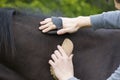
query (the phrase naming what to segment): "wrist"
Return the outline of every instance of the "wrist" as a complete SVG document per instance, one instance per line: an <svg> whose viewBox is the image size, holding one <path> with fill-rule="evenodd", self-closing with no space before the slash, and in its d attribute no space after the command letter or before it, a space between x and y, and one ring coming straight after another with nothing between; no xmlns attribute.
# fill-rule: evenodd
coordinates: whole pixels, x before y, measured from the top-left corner
<svg viewBox="0 0 120 80"><path fill-rule="evenodd" d="M85 16L79 16L78 18L77 16L77 20L78 24L77 22L79 28L87 27L91 27L91 24L90 17L88 16L83 17Z"/></svg>
<svg viewBox="0 0 120 80"><path fill-rule="evenodd" d="M68 80L73 77L74 77L72 74L71 76L67 76L63 77L60 79L58 80Z"/></svg>

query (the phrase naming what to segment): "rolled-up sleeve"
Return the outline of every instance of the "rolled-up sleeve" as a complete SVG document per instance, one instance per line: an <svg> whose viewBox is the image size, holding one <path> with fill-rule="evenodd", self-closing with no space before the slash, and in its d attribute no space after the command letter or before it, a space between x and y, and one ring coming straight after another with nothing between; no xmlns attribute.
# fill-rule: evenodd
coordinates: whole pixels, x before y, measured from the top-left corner
<svg viewBox="0 0 120 80"><path fill-rule="evenodd" d="M76 78L76 77L72 77L67 80L81 80Z"/></svg>
<svg viewBox="0 0 120 80"><path fill-rule="evenodd" d="M120 12L118 9L117 11L113 11L105 12L101 14L93 15L90 16L90 20L91 20L92 27L94 30L102 28L111 29L120 29Z"/></svg>

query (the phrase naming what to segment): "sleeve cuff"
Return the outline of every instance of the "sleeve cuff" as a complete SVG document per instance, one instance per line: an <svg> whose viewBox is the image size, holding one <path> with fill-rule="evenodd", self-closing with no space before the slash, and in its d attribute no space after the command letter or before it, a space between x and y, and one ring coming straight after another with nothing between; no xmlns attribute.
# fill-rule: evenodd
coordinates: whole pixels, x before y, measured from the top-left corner
<svg viewBox="0 0 120 80"><path fill-rule="evenodd" d="M72 77L67 80L81 80L76 78L76 77Z"/></svg>
<svg viewBox="0 0 120 80"><path fill-rule="evenodd" d="M99 15L94 15L90 16L90 18L93 30L96 30L102 28L104 23L102 19L103 19L101 14L97 14Z"/></svg>

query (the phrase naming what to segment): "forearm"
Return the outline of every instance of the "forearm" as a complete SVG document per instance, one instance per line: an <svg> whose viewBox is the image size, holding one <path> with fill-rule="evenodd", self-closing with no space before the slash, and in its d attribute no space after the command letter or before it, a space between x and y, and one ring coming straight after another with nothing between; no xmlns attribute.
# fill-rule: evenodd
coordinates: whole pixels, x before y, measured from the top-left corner
<svg viewBox="0 0 120 80"><path fill-rule="evenodd" d="M90 18L90 16L81 16L77 17L77 23L78 21L77 25L78 23L78 28L89 27L91 27L92 26Z"/></svg>
<svg viewBox="0 0 120 80"><path fill-rule="evenodd" d="M82 16L78 17L78 24L79 26L78 25L79 28L86 27L92 27L94 30L102 28L111 29L119 29L120 27L120 11L111 11L109 12L105 12L101 14L94 15L90 16Z"/></svg>

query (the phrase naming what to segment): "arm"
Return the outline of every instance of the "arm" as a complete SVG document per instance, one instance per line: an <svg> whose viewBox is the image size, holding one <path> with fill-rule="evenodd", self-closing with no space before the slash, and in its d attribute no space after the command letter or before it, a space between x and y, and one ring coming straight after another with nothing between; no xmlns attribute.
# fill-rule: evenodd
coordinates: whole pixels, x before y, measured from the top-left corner
<svg viewBox="0 0 120 80"><path fill-rule="evenodd" d="M117 69L118 70L114 70L116 71L106 80L120 80L120 65Z"/></svg>
<svg viewBox="0 0 120 80"><path fill-rule="evenodd" d="M84 17L77 17L79 18L79 22L78 25L79 23L79 28L89 26L87 27L92 27L94 30L102 28L111 29L119 29L120 27L120 11L112 11L108 12L105 12L101 14L89 16L87 17L82 16Z"/></svg>
<svg viewBox="0 0 120 80"><path fill-rule="evenodd" d="M76 32L77 30L83 27L92 27L94 30L102 28L106 28L111 29L109 28L113 29L111 28L117 29L115 28L120 28L120 11L111 11L109 12L103 12L105 13L89 16L81 16L74 18L67 18L61 17L63 26L63 28L57 31L57 35L58 34L62 35L60 34L71 33ZM56 29L56 27L52 22L51 18L48 18L43 21L39 23L42 25L39 29L43 31L42 32L46 33L47 32L51 30Z"/></svg>
<svg viewBox="0 0 120 80"><path fill-rule="evenodd" d="M56 47L59 49L57 50L56 51L55 49L54 54L51 55L51 58L53 59L49 60L49 63L52 67L56 77L59 79L57 80L80 80L74 77L74 72L72 59L73 55L68 56L65 52L61 46Z"/></svg>
<svg viewBox="0 0 120 80"><path fill-rule="evenodd" d="M96 29L94 30L102 28L111 29L119 29L120 27L120 11L112 11L108 12L105 12L101 14L90 16L91 22L93 29Z"/></svg>
<svg viewBox="0 0 120 80"><path fill-rule="evenodd" d="M79 16L81 17L71 18L60 17L62 20L62 29L58 30L57 33L59 35L67 33L72 33L76 32L79 28L86 26L89 26L87 27L91 26L90 17L88 16L89 17L85 17ZM56 27L53 23L51 18L49 18L45 19L45 20L40 22L41 26L38 28L44 33L45 33L51 30L56 29Z"/></svg>

